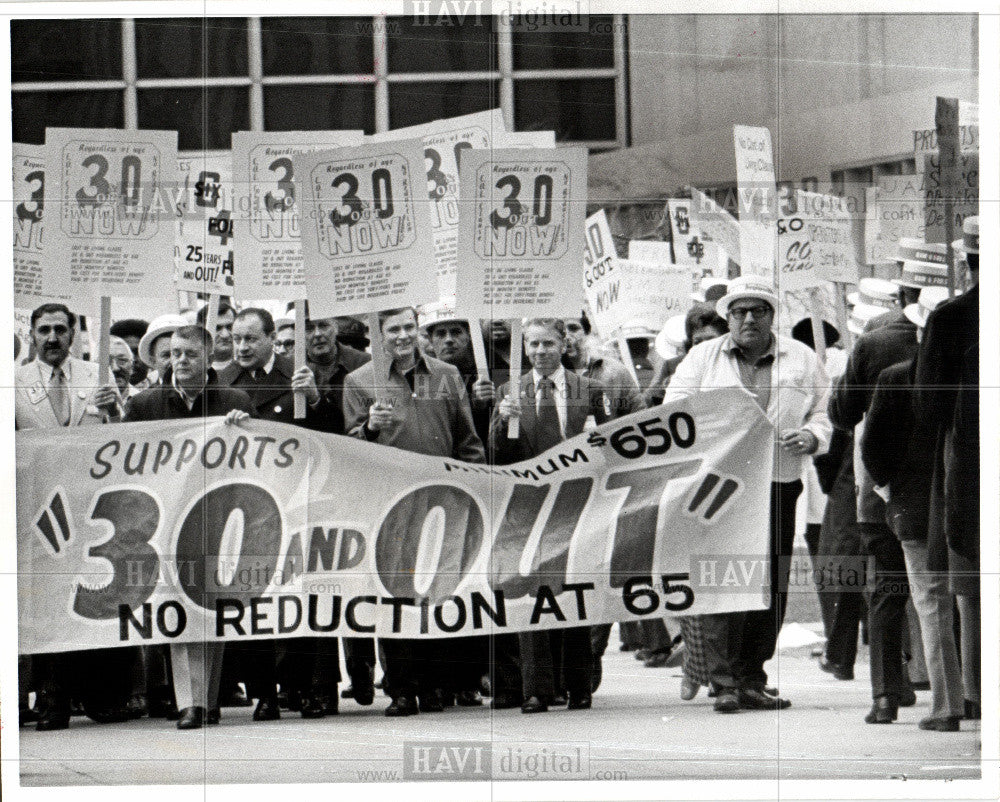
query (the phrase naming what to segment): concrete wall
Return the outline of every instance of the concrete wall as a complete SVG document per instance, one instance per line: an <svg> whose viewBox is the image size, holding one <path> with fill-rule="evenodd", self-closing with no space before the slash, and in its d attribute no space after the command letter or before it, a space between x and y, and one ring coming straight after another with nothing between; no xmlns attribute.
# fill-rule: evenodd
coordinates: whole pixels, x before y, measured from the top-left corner
<svg viewBox="0 0 1000 802"><path fill-rule="evenodd" d="M828 178L831 169L883 158L887 160L912 150L912 129L932 127L936 94L978 100L978 25L975 15L635 15L629 17L630 96L632 145L640 152L655 151L666 163L683 165L686 180L704 185L735 181L732 124L765 125L771 127L779 179Z"/></svg>

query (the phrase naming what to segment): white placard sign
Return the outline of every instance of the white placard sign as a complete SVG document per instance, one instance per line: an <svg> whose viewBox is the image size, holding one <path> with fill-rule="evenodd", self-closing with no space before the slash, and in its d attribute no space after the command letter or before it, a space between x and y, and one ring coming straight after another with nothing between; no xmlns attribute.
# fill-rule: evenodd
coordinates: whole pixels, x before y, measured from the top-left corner
<svg viewBox="0 0 1000 802"><path fill-rule="evenodd" d="M857 229L853 215L849 208L852 199L799 190L796 194L797 211L806 229L817 271L822 278L828 281L851 284L857 284L860 273L855 246L855 233Z"/></svg>
<svg viewBox="0 0 1000 802"><path fill-rule="evenodd" d="M901 238L915 238L924 241L925 235L923 175L886 176L877 178L877 186L866 189L865 259L867 264L887 263L896 259L898 243Z"/></svg>
<svg viewBox="0 0 1000 802"><path fill-rule="evenodd" d="M740 217L741 273L772 276L774 271L776 248L776 200L777 196L770 130L765 127L734 126L734 137L737 171L739 213Z"/></svg>
<svg viewBox="0 0 1000 802"><path fill-rule="evenodd" d="M583 302L579 271L584 252L584 221L587 193L587 150L577 147L553 149L505 149L489 151L470 151L462 155L461 171L463 211L459 224L458 279L458 312L473 318L503 318L547 316L564 317L578 315Z"/></svg>
<svg viewBox="0 0 1000 802"><path fill-rule="evenodd" d="M287 301L305 297L305 281L302 257L300 212L296 194L297 182L293 167L293 157L304 153L359 144L365 139L362 131L346 130L342 131L279 132L237 132L232 135L233 177L236 194L236 224L234 229L235 263L242 266L237 291L239 299L268 298Z"/></svg>
<svg viewBox="0 0 1000 802"><path fill-rule="evenodd" d="M685 312L690 306L691 279L690 272L686 267L675 267L668 262L664 264L645 263L627 259L615 259L613 267L603 279L587 289L587 299L594 316L594 325L601 337L607 339L614 337L622 327L640 321L651 330L660 330L668 317Z"/></svg>
<svg viewBox="0 0 1000 802"><path fill-rule="evenodd" d="M174 195L177 184L177 133L172 131L47 128L45 152L46 176L45 204L55 213L49 215L43 254L42 292L49 297L69 296L82 299L113 295L153 298L169 297L173 290L173 258L176 210Z"/></svg>
<svg viewBox="0 0 1000 802"><path fill-rule="evenodd" d="M439 300L451 306L455 305L456 289L456 259L459 213L459 165L462 151L473 148L486 149L496 145L496 137L505 131L502 114L499 109L495 109L390 131L369 137L367 141L380 142L419 138L423 143L429 205L434 244Z"/></svg>
<svg viewBox="0 0 1000 802"><path fill-rule="evenodd" d="M300 182L302 213L302 250L311 315L326 317L372 312L393 307L432 303L438 299L437 286L429 266L435 261L429 206L425 201L426 177L423 146L419 138L375 143L298 155L293 160Z"/></svg>
<svg viewBox="0 0 1000 802"><path fill-rule="evenodd" d="M514 132L500 131L495 134L493 140L493 146L497 148L555 148L555 131L524 131Z"/></svg>
<svg viewBox="0 0 1000 802"><path fill-rule="evenodd" d="M179 205L181 214L177 222L175 257L177 268L177 287L181 290L228 295L234 293L234 197L232 175L232 156L229 150L182 155L178 160L179 179L181 186Z"/></svg>
<svg viewBox="0 0 1000 802"><path fill-rule="evenodd" d="M731 260L739 264L741 259L740 240L740 226L736 218L717 204L714 200L695 188L691 187L692 201L690 212L694 229L717 244Z"/></svg>
<svg viewBox="0 0 1000 802"><path fill-rule="evenodd" d="M32 308L45 300L42 290L42 259L45 174L43 156L43 147L13 143L13 255L14 301L15 307Z"/></svg>

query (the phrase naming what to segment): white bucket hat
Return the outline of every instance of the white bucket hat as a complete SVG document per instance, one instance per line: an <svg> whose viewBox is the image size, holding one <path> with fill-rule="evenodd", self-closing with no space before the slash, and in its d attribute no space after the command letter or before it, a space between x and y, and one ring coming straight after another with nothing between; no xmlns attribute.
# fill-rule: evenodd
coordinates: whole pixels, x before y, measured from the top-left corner
<svg viewBox="0 0 1000 802"><path fill-rule="evenodd" d="M155 368L155 363L151 349L156 339L165 334L171 334L178 329L191 325L183 315L171 313L159 316L151 322L146 332L140 340L138 348L138 355L142 362L150 368Z"/></svg>
<svg viewBox="0 0 1000 802"><path fill-rule="evenodd" d="M870 277L859 279L858 290L847 295L847 302L854 306L864 306L879 307L890 310L898 307L898 287L896 282Z"/></svg>
<svg viewBox="0 0 1000 802"><path fill-rule="evenodd" d="M756 275L744 275L731 280L729 284L727 294L717 301L716 310L721 317L726 318L731 304L737 300L748 298L758 299L767 302L777 315L780 304L778 297L770 280L762 276Z"/></svg>

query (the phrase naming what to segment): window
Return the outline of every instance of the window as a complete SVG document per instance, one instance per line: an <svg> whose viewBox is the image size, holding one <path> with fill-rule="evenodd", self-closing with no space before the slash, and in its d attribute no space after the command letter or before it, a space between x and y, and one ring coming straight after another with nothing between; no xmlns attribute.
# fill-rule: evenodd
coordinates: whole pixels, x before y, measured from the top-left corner
<svg viewBox="0 0 1000 802"><path fill-rule="evenodd" d="M586 30L528 31L517 24L504 29L498 18L470 16L443 26L408 17L157 18L86 20L18 20L11 23L13 131L15 141L41 145L46 126L176 129L180 150L229 149L231 132L242 130L362 129L370 133L498 107L512 130L555 130L557 142L582 144L596 151L627 146L625 19L622 15L593 15Z"/></svg>

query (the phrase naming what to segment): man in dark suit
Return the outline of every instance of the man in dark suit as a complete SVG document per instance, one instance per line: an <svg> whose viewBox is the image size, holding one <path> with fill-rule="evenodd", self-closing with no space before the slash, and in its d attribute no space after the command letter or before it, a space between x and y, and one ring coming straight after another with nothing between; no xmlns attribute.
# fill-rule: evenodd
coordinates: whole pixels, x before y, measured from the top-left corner
<svg viewBox="0 0 1000 802"><path fill-rule="evenodd" d="M220 374L220 383L244 390L251 397L260 419L324 430L331 415L329 405L319 391L312 371L307 365L295 370L293 358L274 353L275 326L271 314L262 308L244 308L236 315L232 325L233 363ZM336 658L337 643L335 639L293 638L281 642L285 680L283 684L302 694L301 707L303 717L316 718L337 713L338 703L339 662ZM259 700L253 715L255 722L280 718L277 696L278 673L276 641L258 640L230 648L230 653L239 653L248 681L248 696ZM307 401L305 420L294 418L295 393L302 393ZM315 675L321 661L323 666L319 676ZM333 650L334 659L329 659L329 650Z"/></svg>
<svg viewBox="0 0 1000 802"><path fill-rule="evenodd" d="M978 406L978 362L970 353L977 353L979 326L979 232L978 215L963 221L963 239L952 243L953 250L963 252L972 286L967 292L943 304L930 314L916 360L914 410L918 421L935 435L935 456L931 490L928 536L928 570L948 571L951 592L956 595L961 619L962 668L967 712L978 718L980 704L979 647L980 641L979 536L978 515L969 514L970 508L979 504L979 475L959 456L966 453L964 445L979 438L971 429L979 424L974 411ZM954 480L964 470L968 472L963 483Z"/></svg>
<svg viewBox="0 0 1000 802"><path fill-rule="evenodd" d="M509 464L534 457L581 433L590 415L600 424L606 420L601 386L565 369L560 361L567 347L565 325L561 319L532 319L526 326L523 346L533 369L521 377L521 399L510 394L508 384L499 390L502 400L497 406L490 428L491 446L498 464ZM565 686L569 709L588 709L591 705L591 678L593 659L590 626L526 632L519 634L524 704L520 707L524 713L546 712ZM509 421L519 419L520 427L517 440L508 437Z"/></svg>
<svg viewBox="0 0 1000 802"><path fill-rule="evenodd" d="M237 424L251 416L254 408L250 399L243 391L220 385L214 370L208 365L213 343L211 335L201 326L186 326L178 329L171 335L171 367L165 372L162 382L132 397L128 403L125 420L129 422L192 418L226 415L226 423ZM170 658L180 718L177 722L178 729L192 729L219 722L218 696L223 650L221 642L195 643L170 644Z"/></svg>

